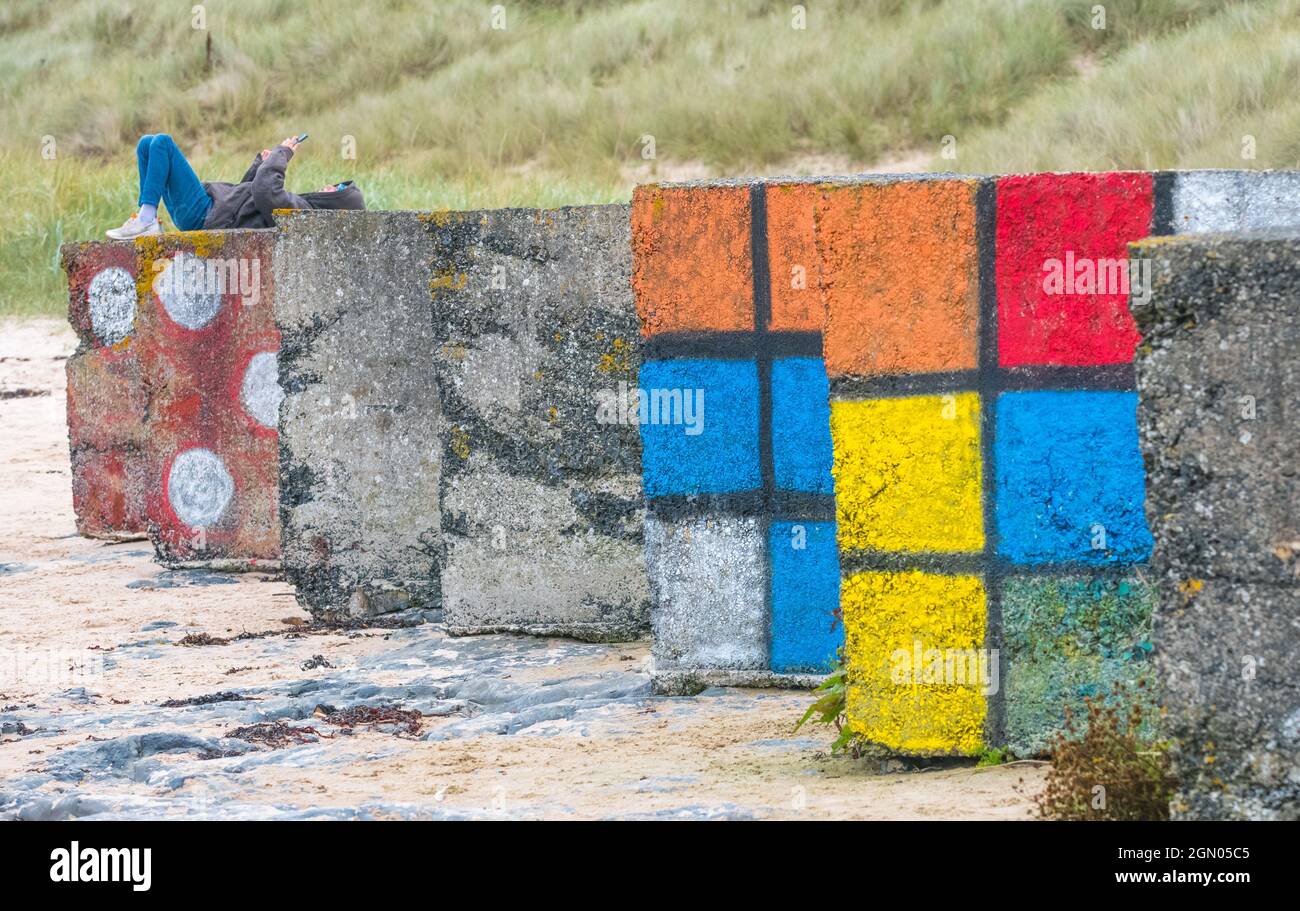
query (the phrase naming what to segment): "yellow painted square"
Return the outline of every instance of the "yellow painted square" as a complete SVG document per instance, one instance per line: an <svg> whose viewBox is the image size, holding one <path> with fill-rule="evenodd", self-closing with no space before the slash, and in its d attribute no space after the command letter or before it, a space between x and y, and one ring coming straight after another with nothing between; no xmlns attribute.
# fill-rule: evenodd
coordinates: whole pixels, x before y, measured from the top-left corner
<svg viewBox="0 0 1300 911"><path fill-rule="evenodd" d="M980 577L941 575L912 571L858 573L842 580L841 605L846 634L847 717L850 728L871 742L895 751L920 755L975 754L983 747L988 685L999 680L993 667L981 672L973 662L994 660L984 651L986 606L984 585ZM951 663L934 665L946 655ZM949 673L930 674L936 667Z"/></svg>
<svg viewBox="0 0 1300 911"><path fill-rule="evenodd" d="M831 420L839 544L843 551L946 552L981 551L984 545L981 487L979 396L973 392L940 395L831 402Z"/></svg>

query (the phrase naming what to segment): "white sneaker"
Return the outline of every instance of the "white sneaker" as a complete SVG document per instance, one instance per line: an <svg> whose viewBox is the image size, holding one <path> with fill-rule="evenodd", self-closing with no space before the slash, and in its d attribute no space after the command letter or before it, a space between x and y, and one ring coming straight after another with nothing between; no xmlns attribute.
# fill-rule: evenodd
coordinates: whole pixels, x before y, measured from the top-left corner
<svg viewBox="0 0 1300 911"><path fill-rule="evenodd" d="M132 215L121 227L105 232L110 239L119 240L128 240L143 236L162 234L161 227L157 219L147 224L142 224L137 215Z"/></svg>

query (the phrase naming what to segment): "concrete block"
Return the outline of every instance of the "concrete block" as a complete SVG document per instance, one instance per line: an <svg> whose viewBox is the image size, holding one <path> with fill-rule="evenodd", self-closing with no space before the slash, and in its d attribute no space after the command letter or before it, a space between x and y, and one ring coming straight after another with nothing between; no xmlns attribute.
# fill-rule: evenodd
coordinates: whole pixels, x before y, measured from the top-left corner
<svg viewBox="0 0 1300 911"><path fill-rule="evenodd" d="M138 355L147 399L145 457L149 479L146 506L149 533L159 560L167 565L235 570L275 569L280 558L280 525L278 513L278 411L282 393L278 384L279 335L273 319L272 251L276 232L252 230L174 233L139 240L135 244L140 281Z"/></svg>
<svg viewBox="0 0 1300 911"><path fill-rule="evenodd" d="M1300 339L1300 232L1283 232L1149 240L1132 246L1132 254L1151 258L1157 266L1150 306L1135 311L1145 339L1138 361L1139 426L1148 479L1147 513L1156 540L1151 569L1161 591L1153 631L1167 733L1174 742L1174 766L1181 785L1172 807L1177 818L1300 819L1300 703L1290 674L1300 643L1300 421L1300 368L1293 354Z"/></svg>
<svg viewBox="0 0 1300 911"><path fill-rule="evenodd" d="M517 209L438 214L425 220L432 242L433 361L441 403L441 591L446 623L453 634L514 631L597 640L626 640L647 631L649 590L642 550L644 513L637 420L627 417L628 392L638 388L638 329L631 291L628 207L612 205L542 211Z"/></svg>
<svg viewBox="0 0 1300 911"><path fill-rule="evenodd" d="M280 414L280 495L284 570L304 605L317 614L368 615L413 607L439 606L441 430L441 400L435 380L435 341L429 300L434 238L419 213L302 211L281 218L274 259L275 320L283 338L278 368L285 397Z"/></svg>
<svg viewBox="0 0 1300 911"><path fill-rule="evenodd" d="M823 562L779 559L776 533L802 521L835 524L843 583L893 574L979 579L986 627L977 643L999 679L1006 677L1007 607L1022 629L1068 591L1102 591L1137 572L1150 553L1132 363L1140 336L1133 316L1149 274L1131 270L1126 244L1150 235L1168 234L1194 202L1207 230L1213 214L1234 207L1236 222L1271 223L1297 210L1290 172L1118 172L973 178L954 175L903 175L822 181L726 181L638 188L633 201L633 275L647 348L642 387L693 388L704 392L704 431L690 439L660 424L642 428L648 509L657 515L744 518L768 523L769 663L767 676L696 667L700 679L783 683L782 670L809 672L801 642L820 626L820 606L801 621L782 616L794 591L822 592ZM1114 663L1102 638L1082 636L1091 652L1018 658L1020 687L1012 694L990 679L946 698L924 699L881 674L897 645L874 634L848 650L853 722L896 751L966 753L1001 743L1034 751L1095 680L1137 682L1143 668ZM849 629L893 615L903 639L909 616L927 630L926 599L917 596L912 614L898 608L897 586L855 584L853 598L840 595L838 616ZM828 389L829 411L782 407L781 358L809 361L827 380L807 375L795 387ZM1128 598L1104 594L1094 627L1142 640L1142 620ZM834 463L833 485L819 467Z"/></svg>
<svg viewBox="0 0 1300 911"><path fill-rule="evenodd" d="M78 532L86 537L126 540L145 537L147 527L145 513L148 484L144 454L146 397L141 383L137 347L137 270L134 246L128 242L95 242L63 245L62 262L69 286L69 321L78 335L78 348L67 363L67 415L72 476L73 505Z"/></svg>
<svg viewBox="0 0 1300 911"><path fill-rule="evenodd" d="M677 693L712 684L807 686L831 667L844 635L837 616L839 577L834 535L827 377L820 342L825 311L813 234L817 186L809 182L725 182L636 188L632 209L632 276L645 351L639 387L643 482L648 508L646 554L651 583L657 689Z"/></svg>

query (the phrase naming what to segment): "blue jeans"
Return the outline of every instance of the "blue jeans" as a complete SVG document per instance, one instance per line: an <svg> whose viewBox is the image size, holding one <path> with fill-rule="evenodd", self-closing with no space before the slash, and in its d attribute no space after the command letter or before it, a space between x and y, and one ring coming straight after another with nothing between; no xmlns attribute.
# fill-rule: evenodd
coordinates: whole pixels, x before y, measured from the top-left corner
<svg viewBox="0 0 1300 911"><path fill-rule="evenodd" d="M176 227L183 231L201 229L212 202L194 171L171 137L165 134L144 135L137 144L137 156L140 184L139 204L158 206L161 199L165 205Z"/></svg>

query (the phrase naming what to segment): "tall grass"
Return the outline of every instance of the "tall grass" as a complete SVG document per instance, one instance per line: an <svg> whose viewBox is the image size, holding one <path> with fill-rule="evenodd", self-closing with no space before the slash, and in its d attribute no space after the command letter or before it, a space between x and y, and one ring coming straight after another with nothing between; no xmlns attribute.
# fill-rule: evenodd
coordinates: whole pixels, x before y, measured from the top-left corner
<svg viewBox="0 0 1300 911"><path fill-rule="evenodd" d="M304 190L343 177L358 180L373 207L414 208L563 204L627 199L633 182L681 174L761 173L866 167L895 155L936 155L944 135L958 137L958 160L933 162L965 170L1105 164L1164 165L1235 157L1231 135L1248 120L1261 134L1285 136L1292 125L1293 48L1300 36L1293 0L1241 4L1214 0L1110 0L1105 30L1093 29L1091 0L808 0L806 29L792 28L792 4L783 0L609 0L506 0L504 29L494 29L488 1L207 0L205 28L194 28L193 0L6 0L0 11L0 176L19 203L0 224L0 312L58 311L63 305L56 246L63 239L94 237L130 212L135 201L133 145L142 132L172 132L206 179L236 179L254 152L302 129L313 134L291 166L290 185ZM1155 128L1137 112L1106 116L1108 98L1139 102L1159 114ZM1285 141L1261 143L1259 163L1284 159ZM1266 39L1264 56L1245 52L1252 35ZM1222 87L1196 93L1195 83L1229 76ZM1209 50L1218 35L1230 41L1229 53ZM41 158L49 136L56 158ZM652 136L656 158L641 157ZM1251 81L1249 64L1265 70Z"/></svg>

